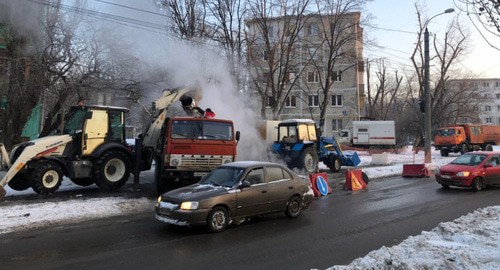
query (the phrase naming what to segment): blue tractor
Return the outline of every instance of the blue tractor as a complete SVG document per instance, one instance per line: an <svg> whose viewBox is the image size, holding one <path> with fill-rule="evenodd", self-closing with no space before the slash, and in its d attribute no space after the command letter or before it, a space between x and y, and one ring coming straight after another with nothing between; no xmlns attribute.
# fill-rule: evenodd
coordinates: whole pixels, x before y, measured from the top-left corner
<svg viewBox="0 0 500 270"><path fill-rule="evenodd" d="M278 138L273 144L272 148L273 152L281 157L286 163L289 168L296 168L310 174L317 172L320 160L329 168L331 172L336 172L340 171L342 165L347 166L355 166L359 165L360 161L359 157L356 152L349 154L344 154L339 145L334 137L321 137L316 134L318 134L314 120L308 119L292 119L285 120L278 124Z"/></svg>

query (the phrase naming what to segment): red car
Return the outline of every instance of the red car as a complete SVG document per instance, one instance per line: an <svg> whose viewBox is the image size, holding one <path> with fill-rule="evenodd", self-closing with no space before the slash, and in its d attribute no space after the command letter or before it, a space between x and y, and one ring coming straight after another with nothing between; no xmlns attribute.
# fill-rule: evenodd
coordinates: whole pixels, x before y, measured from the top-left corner
<svg viewBox="0 0 500 270"><path fill-rule="evenodd" d="M436 181L444 187L442 188L449 188L449 186L470 187L475 191L479 191L488 185L500 185L500 152L484 151L478 151L463 154L448 164L440 168L438 174L436 174Z"/></svg>

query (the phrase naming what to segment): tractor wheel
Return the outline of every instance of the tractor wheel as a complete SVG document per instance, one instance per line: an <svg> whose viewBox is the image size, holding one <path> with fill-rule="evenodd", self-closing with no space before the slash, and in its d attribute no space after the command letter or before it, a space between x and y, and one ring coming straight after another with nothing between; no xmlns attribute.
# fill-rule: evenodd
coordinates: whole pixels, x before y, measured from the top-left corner
<svg viewBox="0 0 500 270"><path fill-rule="evenodd" d="M305 149L304 149L301 155L300 164L302 169L304 169L306 173L311 174L316 173L318 169L318 156L316 152L314 151L313 147L309 147Z"/></svg>
<svg viewBox="0 0 500 270"><path fill-rule="evenodd" d="M108 191L113 191L118 189L124 185L127 181L130 175L130 169L131 165L129 156L123 152L114 150L110 150L101 155L95 162L92 173L94 179L96 184L101 188Z"/></svg>
<svg viewBox="0 0 500 270"><path fill-rule="evenodd" d="M81 186L89 186L95 183L96 182L92 179L94 178L71 178L70 180L75 184Z"/></svg>
<svg viewBox="0 0 500 270"><path fill-rule="evenodd" d="M33 165L34 169L30 172L29 177L32 189L39 194L46 195L52 193L58 189L62 182L63 174L62 169L60 165L54 162L45 160L41 160Z"/></svg>
<svg viewBox="0 0 500 270"><path fill-rule="evenodd" d="M335 155L331 155L329 159L329 163L328 166L330 169L330 170L332 173L339 172L341 168L341 161L339 157Z"/></svg>
<svg viewBox="0 0 500 270"><path fill-rule="evenodd" d="M30 186L30 184L28 180L27 179L26 174L23 173L19 173L16 175L8 182L8 186L14 190L18 191L22 191L28 189Z"/></svg>
<svg viewBox="0 0 500 270"><path fill-rule="evenodd" d="M442 149L441 148L440 153L442 157L446 157L450 155L449 154L448 150L444 149Z"/></svg>

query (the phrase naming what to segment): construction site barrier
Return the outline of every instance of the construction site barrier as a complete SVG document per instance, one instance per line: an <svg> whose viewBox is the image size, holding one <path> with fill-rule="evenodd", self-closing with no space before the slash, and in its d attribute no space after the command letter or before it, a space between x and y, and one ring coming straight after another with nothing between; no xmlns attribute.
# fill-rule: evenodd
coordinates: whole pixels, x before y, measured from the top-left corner
<svg viewBox="0 0 500 270"><path fill-rule="evenodd" d="M369 181L368 176L361 170L348 170L346 173L346 181L344 185L344 189L347 190L360 190L366 188L367 184Z"/></svg>
<svg viewBox="0 0 500 270"><path fill-rule="evenodd" d="M425 164L403 164L403 169L402 176L405 177L421 177L419 178L425 177L429 177L429 173L426 167L425 168Z"/></svg>
<svg viewBox="0 0 500 270"><path fill-rule="evenodd" d="M325 196L329 194L333 192L331 188L328 184L328 178L326 173L317 173L309 175L309 179L314 193L314 197Z"/></svg>

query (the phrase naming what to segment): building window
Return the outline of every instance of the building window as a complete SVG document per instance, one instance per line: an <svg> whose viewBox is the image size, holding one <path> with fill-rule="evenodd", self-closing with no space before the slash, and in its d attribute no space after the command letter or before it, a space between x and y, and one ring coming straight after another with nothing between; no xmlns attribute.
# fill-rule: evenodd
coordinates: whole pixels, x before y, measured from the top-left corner
<svg viewBox="0 0 500 270"><path fill-rule="evenodd" d="M295 73L293 72L286 72L288 73L284 74L284 83L289 83L294 81L295 79Z"/></svg>
<svg viewBox="0 0 500 270"><path fill-rule="evenodd" d="M272 38L274 35L274 28L273 26L269 26L268 29L268 36Z"/></svg>
<svg viewBox="0 0 500 270"><path fill-rule="evenodd" d="M268 61L269 59L269 50L268 52L267 50L263 52L263 59L264 61Z"/></svg>
<svg viewBox="0 0 500 270"><path fill-rule="evenodd" d="M296 26L292 24L288 25L286 28L285 35L288 36L292 36L296 30Z"/></svg>
<svg viewBox="0 0 500 270"><path fill-rule="evenodd" d="M500 94L496 94L496 98L499 99L500 99Z"/></svg>
<svg viewBox="0 0 500 270"><path fill-rule="evenodd" d="M319 81L319 74L316 72L307 72L307 82L314 83L318 83Z"/></svg>
<svg viewBox="0 0 500 270"><path fill-rule="evenodd" d="M341 131L343 129L342 120L343 119L332 119L332 131Z"/></svg>
<svg viewBox="0 0 500 270"><path fill-rule="evenodd" d="M285 103L285 107L296 107L296 96L288 96L286 99Z"/></svg>
<svg viewBox="0 0 500 270"><path fill-rule="evenodd" d="M342 95L332 95L331 97L332 99L332 103L330 104L334 107L338 107L342 106Z"/></svg>
<svg viewBox="0 0 500 270"><path fill-rule="evenodd" d="M490 117L486 117L485 120L486 123L492 123L492 118Z"/></svg>
<svg viewBox="0 0 500 270"><path fill-rule="evenodd" d="M473 108L473 110L477 112L478 110L479 112L479 107L476 105L474 105Z"/></svg>
<svg viewBox="0 0 500 270"><path fill-rule="evenodd" d="M483 82L483 87L489 87L490 86L489 82Z"/></svg>
<svg viewBox="0 0 500 270"><path fill-rule="evenodd" d="M274 98L272 96L268 96L267 98L267 102L266 107L268 108L272 107L271 106L274 102Z"/></svg>
<svg viewBox="0 0 500 270"><path fill-rule="evenodd" d="M307 26L307 35L310 36L318 36L319 34L319 29L317 24L316 23L312 23Z"/></svg>
<svg viewBox="0 0 500 270"><path fill-rule="evenodd" d="M496 82L496 87L500 87L500 82Z"/></svg>
<svg viewBox="0 0 500 270"><path fill-rule="evenodd" d="M319 105L319 96L317 95L309 95L308 98L308 105L311 107L318 107Z"/></svg>
<svg viewBox="0 0 500 270"><path fill-rule="evenodd" d="M490 105L486 105L485 107L485 111L491 111L491 106Z"/></svg>
<svg viewBox="0 0 500 270"><path fill-rule="evenodd" d="M339 82L342 81L342 71L338 70L336 71L334 71L332 75L333 75L333 81Z"/></svg>
<svg viewBox="0 0 500 270"><path fill-rule="evenodd" d="M268 83L270 79L270 74L269 72L265 72L263 73L262 82L264 83Z"/></svg>
<svg viewBox="0 0 500 270"><path fill-rule="evenodd" d="M496 123L500 124L500 118L496 119L499 121Z"/></svg>

